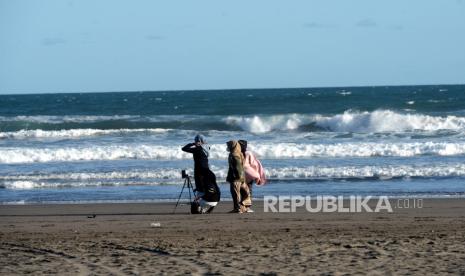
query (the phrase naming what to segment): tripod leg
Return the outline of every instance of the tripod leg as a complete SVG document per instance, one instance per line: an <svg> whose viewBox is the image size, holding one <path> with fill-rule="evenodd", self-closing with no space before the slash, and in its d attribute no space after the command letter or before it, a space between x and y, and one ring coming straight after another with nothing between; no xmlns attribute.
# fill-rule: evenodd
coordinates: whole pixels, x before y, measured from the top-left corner
<svg viewBox="0 0 465 276"><path fill-rule="evenodd" d="M192 188L192 194L193 192L193 188L191 183L190 178L191 177L187 176L187 183L189 194L189 198L190 202L192 202L191 191ZM195 195L194 193L194 197L195 199Z"/></svg>
<svg viewBox="0 0 465 276"><path fill-rule="evenodd" d="M174 214L179 204L179 202L183 193L184 187L185 189L186 184L188 184L188 180L187 178L184 182L183 186L178 198L177 202L173 211ZM190 194L190 189L189 191L189 196Z"/></svg>
<svg viewBox="0 0 465 276"><path fill-rule="evenodd" d="M200 214L201 212L201 208L197 201L195 205L194 202L196 199L196 195L189 176L187 178L187 188L189 192L189 197L191 208L191 214ZM192 197L193 195L194 199L193 201ZM191 195L191 191L192 189L192 193Z"/></svg>

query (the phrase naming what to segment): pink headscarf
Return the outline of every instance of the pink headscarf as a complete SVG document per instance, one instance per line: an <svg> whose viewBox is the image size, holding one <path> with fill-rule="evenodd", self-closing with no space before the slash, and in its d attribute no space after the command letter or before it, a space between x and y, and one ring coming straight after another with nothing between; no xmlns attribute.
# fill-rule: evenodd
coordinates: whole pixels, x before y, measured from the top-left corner
<svg viewBox="0 0 465 276"><path fill-rule="evenodd" d="M251 181L255 181L257 185L263 185L266 183L266 179L265 172L261 163L250 151L246 151L245 153L245 157L243 163L244 170L247 183L250 183Z"/></svg>

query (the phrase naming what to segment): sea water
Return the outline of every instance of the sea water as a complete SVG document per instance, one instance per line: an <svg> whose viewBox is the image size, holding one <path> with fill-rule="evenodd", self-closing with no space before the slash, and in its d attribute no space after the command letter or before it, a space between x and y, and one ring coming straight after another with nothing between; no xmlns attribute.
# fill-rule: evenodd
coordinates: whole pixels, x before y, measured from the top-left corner
<svg viewBox="0 0 465 276"><path fill-rule="evenodd" d="M181 177L181 170L186 169L189 174L193 174L192 156L181 151L182 146L192 141L197 132L203 134L211 147L210 158L211 169L216 174L224 199L230 198L229 187L225 181L227 165L226 141L234 139L248 139L250 149L263 162L269 181L264 187L253 187L253 196L258 199L266 195L374 195L434 197L465 197L465 86L461 85L437 86L407 86L238 90L95 93L0 95L0 200L1 204L28 203L106 202L110 201L135 202L158 201L177 199L184 181Z"/></svg>

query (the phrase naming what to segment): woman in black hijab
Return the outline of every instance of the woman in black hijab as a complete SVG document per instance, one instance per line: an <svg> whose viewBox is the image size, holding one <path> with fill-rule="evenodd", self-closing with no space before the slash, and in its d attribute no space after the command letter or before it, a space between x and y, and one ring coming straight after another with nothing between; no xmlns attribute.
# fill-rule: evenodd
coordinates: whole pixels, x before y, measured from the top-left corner
<svg viewBox="0 0 465 276"><path fill-rule="evenodd" d="M194 174L196 199L200 206L199 212L211 212L213 208L220 201L220 191L216 181L216 176L209 168L209 164L208 160L210 147L207 145L205 137L199 134L195 136L194 143L189 143L182 148L183 151L193 154L194 164Z"/></svg>

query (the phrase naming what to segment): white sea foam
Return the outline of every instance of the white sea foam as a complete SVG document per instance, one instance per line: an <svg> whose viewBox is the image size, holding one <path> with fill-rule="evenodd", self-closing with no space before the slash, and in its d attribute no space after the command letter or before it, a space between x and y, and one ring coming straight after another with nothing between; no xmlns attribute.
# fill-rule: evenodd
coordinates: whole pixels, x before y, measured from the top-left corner
<svg viewBox="0 0 465 276"><path fill-rule="evenodd" d="M29 189L41 187L42 185L40 181L20 180L16 180L14 181L5 181L4 180L3 185L5 188L16 189Z"/></svg>
<svg viewBox="0 0 465 276"><path fill-rule="evenodd" d="M26 203L26 201L24 200L18 200L20 201L15 201L1 202L0 204L3 205L25 205Z"/></svg>
<svg viewBox="0 0 465 276"><path fill-rule="evenodd" d="M362 157L385 156L395 156L406 157L420 155L438 155L442 156L459 155L465 154L465 143L433 142L397 143L379 143L372 142L368 143L347 143L325 144L304 144L280 143L273 145L262 144L254 145L253 149L256 153L264 158L278 159L285 158L300 158L323 157Z"/></svg>
<svg viewBox="0 0 465 276"><path fill-rule="evenodd" d="M308 122L311 117L303 115L297 114L291 114L289 115L258 116L247 117L239 116L230 116L225 119L225 122L231 125L236 125L240 127L244 130L253 133L264 133L269 132L275 130L293 130L298 128L298 127L306 122Z"/></svg>
<svg viewBox="0 0 465 276"><path fill-rule="evenodd" d="M37 123L47 123L51 124L68 123L89 123L102 121L125 120L138 119L142 116L134 115L113 115L109 116L101 115L67 115L63 116L41 115L32 115L30 116L14 116L10 117L6 116L0 116L0 122L15 122L19 121Z"/></svg>
<svg viewBox="0 0 465 276"><path fill-rule="evenodd" d="M110 121L119 121L142 122L158 122L181 121L186 122L198 120L206 120L217 117L216 116L196 115L64 115L60 116L46 115L37 115L25 116L22 115L18 116L0 116L0 122L19 122L36 123L51 124L74 123L92 123Z"/></svg>
<svg viewBox="0 0 465 276"><path fill-rule="evenodd" d="M276 131L296 130L304 126L315 126L329 131L342 132L357 132L361 133L386 132L431 131L444 130L465 131L465 117L449 115L445 116L434 116L422 114L402 113L389 110L378 110L370 112L347 111L341 114L331 115L290 114L272 115L234 116L220 117L222 116L178 115L147 116L129 115L101 116L30 116L0 117L0 122L22 121L52 124L65 123L83 123L118 120L124 120L134 122L143 122L172 124L171 128L176 128L181 121L186 129L196 129L201 125L207 125L212 124L213 131L219 122L226 127L240 128L245 131L258 134ZM38 129L36 134L22 131L18 135L13 132L6 132L0 133L0 138L7 136L20 136L29 134L33 135L49 135ZM58 135L70 135L61 130L56 132L51 132L49 136ZM123 130L107 130L111 131L125 131ZM81 133L89 130L82 130ZM100 130L92 130L97 132ZM72 136L77 134L69 134Z"/></svg>
<svg viewBox="0 0 465 276"><path fill-rule="evenodd" d="M465 130L465 117L449 116L444 117L438 116L433 116L417 114L402 114L387 110L381 110L372 112L348 112L330 117L320 117L316 119L317 125L327 128L334 131L353 132L398 132L418 130L426 131L449 130Z"/></svg>
<svg viewBox="0 0 465 276"><path fill-rule="evenodd" d="M430 178L461 177L465 177L465 164L449 164L425 165L420 166L414 165L392 165L370 166L346 166L336 167L312 166L298 167L298 166L266 168L267 179L276 180L345 180L381 179L385 180L395 178ZM78 186L95 186L110 185L114 186L123 185L146 185L173 184L179 185L182 181L179 177L179 168L168 168L146 171L141 170L106 172L81 172L42 174L12 175L0 176L0 185L8 189L23 189ZM213 166L212 169L216 175L218 182L223 183L227 173L227 168Z"/></svg>
<svg viewBox="0 0 465 276"><path fill-rule="evenodd" d="M225 122L231 125L236 125L249 132L256 133L264 133L276 130L293 130L305 125L309 125L313 124L329 131L344 132L357 132L361 133L386 132L425 131L452 130L465 131L465 117L451 116L434 116L419 114L404 114L388 110L379 110L371 112L361 112L347 111L341 114L331 116L294 114L263 116L230 116L225 119Z"/></svg>
<svg viewBox="0 0 465 276"><path fill-rule="evenodd" d="M402 142L394 143L362 142L356 143L314 144L279 143L272 144L262 143L251 144L250 149L263 159L301 159L317 157L362 157L385 156L396 156L405 157L421 155L437 155L442 156L465 155L465 142L434 142L429 141L409 143ZM48 162L83 161L100 160L138 159L169 160L192 159L191 155L181 151L179 146L167 146L143 144L135 145L89 145L77 147L43 148L13 147L6 147L0 148L0 163L7 164L21 163ZM226 159L228 154L223 144L215 144L211 146L210 159Z"/></svg>
<svg viewBox="0 0 465 276"><path fill-rule="evenodd" d="M111 129L107 130L97 129L80 129L58 130L43 130L39 129L35 130L23 130L12 132L0 132L0 139L5 138L13 139L36 138L63 138L92 136L105 135L123 134L136 133L147 133L152 134L165 133L171 130L169 129L154 128L150 129Z"/></svg>
<svg viewBox="0 0 465 276"><path fill-rule="evenodd" d="M461 164L454 164L452 165L422 166L396 165L388 166L354 166L332 167L322 167L314 166L302 168L300 167L288 167L270 170L268 173L270 178L279 179L336 179L354 179L377 178L381 179L421 177L426 177L430 178L435 177L461 177L465 176L465 165Z"/></svg>

